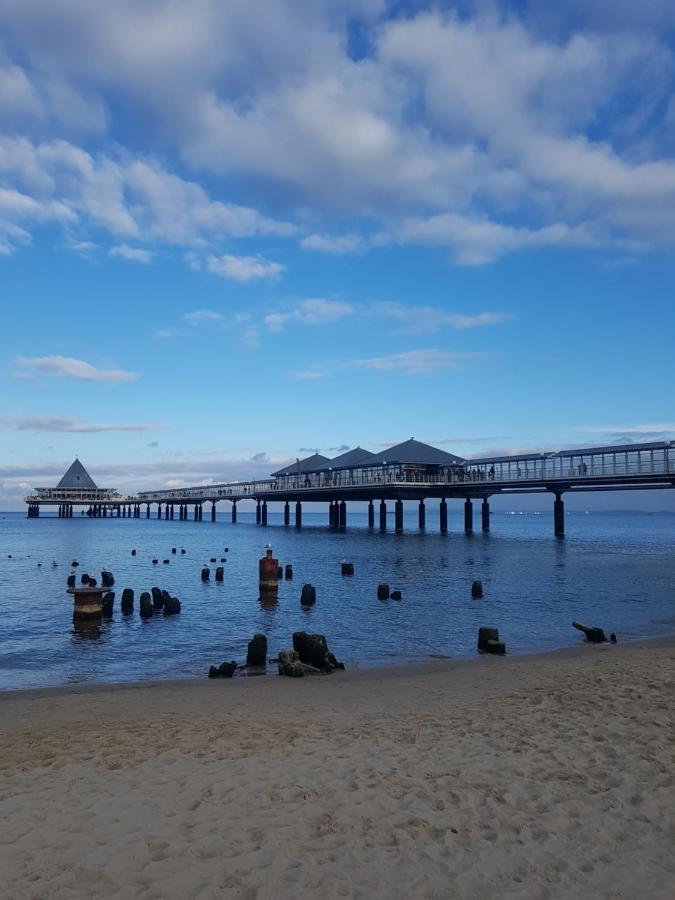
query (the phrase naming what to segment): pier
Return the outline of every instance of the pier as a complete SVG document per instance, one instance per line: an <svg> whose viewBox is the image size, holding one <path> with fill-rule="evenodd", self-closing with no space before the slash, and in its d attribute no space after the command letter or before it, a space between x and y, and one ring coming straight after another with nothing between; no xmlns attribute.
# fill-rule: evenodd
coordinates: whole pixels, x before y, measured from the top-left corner
<svg viewBox="0 0 675 900"><path fill-rule="evenodd" d="M367 502L369 528L388 529L388 510L393 504L395 532L403 532L403 501L416 501L418 508L418 528L423 531L427 526L426 500L439 499L439 531L448 531L448 501L457 500L463 502L464 530L469 535L475 528L474 504L480 504L480 530L490 531L490 497L538 493L552 496L553 532L559 538L565 534L564 495L573 493L675 488L675 442L660 442L588 448L467 460L412 439L377 454L357 448L332 459L316 454L280 469L268 479L142 492L130 497L97 486L77 459L55 488L39 488L25 498L29 518L39 517L41 506L58 508L59 517L71 518L76 507L81 515L97 518L109 516L203 521L204 517L215 523L217 503L230 504L231 522L237 522L237 504L247 499L255 503L257 525L267 527L269 502L283 503L283 526L301 528L304 503L322 503L328 506L326 526L340 532L348 527L348 501Z"/></svg>

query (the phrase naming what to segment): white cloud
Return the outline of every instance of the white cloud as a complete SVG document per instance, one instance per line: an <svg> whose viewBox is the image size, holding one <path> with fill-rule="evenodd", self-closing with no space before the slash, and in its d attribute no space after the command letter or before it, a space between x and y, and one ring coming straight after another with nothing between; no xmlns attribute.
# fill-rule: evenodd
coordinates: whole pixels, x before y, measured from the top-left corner
<svg viewBox="0 0 675 900"><path fill-rule="evenodd" d="M264 321L270 331L279 332L290 322L297 322L307 325L321 325L331 323L354 313L354 307L350 304L340 301L329 300L322 298L312 298L296 302L288 311L266 314Z"/></svg>
<svg viewBox="0 0 675 900"><path fill-rule="evenodd" d="M600 246L635 251L675 246L675 127L669 110L675 62L667 40L674 16L666 0L645 3L502 3L461 3L462 15L446 11L449 4L408 4L404 14L392 15L383 0L250 0L246 3L199 0L199 11L171 0L93 4L84 0L0 0L7 48L0 57L0 118L13 136L0 144L0 179L38 206L16 207L0 228L0 254L29 241L34 222L71 220L84 240L101 227L116 241L140 239L201 250L193 265L220 258L224 239L301 234L289 217L312 224L300 241L301 248L339 255L368 247L379 232L394 241L448 248L460 264L481 265L521 249ZM142 152L86 153L79 135L104 134L107 147L119 145L129 121L143 122L147 150L176 158L168 168ZM269 214L229 200L249 193ZM125 120L118 129L118 98L124 96ZM191 170L191 181L168 170ZM360 34L359 53L353 53L353 34Z"/></svg>
<svg viewBox="0 0 675 900"><path fill-rule="evenodd" d="M109 250L110 257L118 257L126 260L138 262L144 264L151 264L153 257L153 253L145 249L130 246L126 244L115 246Z"/></svg>
<svg viewBox="0 0 675 900"><path fill-rule="evenodd" d="M362 240L357 234L350 234L335 236L316 234L310 234L301 240L300 245L302 249L316 251L336 255L342 255L355 252L362 248Z"/></svg>
<svg viewBox="0 0 675 900"><path fill-rule="evenodd" d="M101 369L79 359L60 356L50 356L48 357L19 357L16 362L19 368L19 373L28 374L44 374L57 377L65 377L88 381L129 382L138 379L138 374L118 369Z"/></svg>
<svg viewBox="0 0 675 900"><path fill-rule="evenodd" d="M213 310L207 309L198 309L185 314L184 319L192 324L210 323L223 321L223 316L219 313Z"/></svg>
<svg viewBox="0 0 675 900"><path fill-rule="evenodd" d="M419 349L390 355L354 361L352 365L359 367L383 371L400 371L406 374L414 374L429 373L437 369L456 368L467 362L481 358L484 354L474 353L461 353L445 351L437 349Z"/></svg>
<svg viewBox="0 0 675 900"><path fill-rule="evenodd" d="M274 281L279 279L284 270L284 266L257 256L238 256L226 254L220 257L209 256L206 261L206 267L209 272L224 278L242 282L247 282L260 279Z"/></svg>
<svg viewBox="0 0 675 900"><path fill-rule="evenodd" d="M143 432L163 428L167 426L154 423L88 423L69 416L20 416L18 417L0 417L0 428L41 433L93 433L117 431L124 432Z"/></svg>
<svg viewBox="0 0 675 900"><path fill-rule="evenodd" d="M396 332L402 334L422 334L435 332L445 327L449 327L458 330L464 330L500 324L510 318L506 313L484 312L473 314L464 314L449 312L439 308L428 306L407 305L395 302L381 301L373 304L369 312L375 315L400 321L405 326Z"/></svg>

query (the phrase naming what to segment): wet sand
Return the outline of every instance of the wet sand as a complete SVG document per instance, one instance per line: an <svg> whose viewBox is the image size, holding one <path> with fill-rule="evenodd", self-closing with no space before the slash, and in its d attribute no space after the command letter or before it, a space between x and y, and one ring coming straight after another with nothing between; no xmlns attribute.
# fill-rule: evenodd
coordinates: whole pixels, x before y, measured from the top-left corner
<svg viewBox="0 0 675 900"><path fill-rule="evenodd" d="M419 898L675 898L675 739L674 732L675 638L639 644L590 646L539 656L448 662L310 677L301 680L262 678L39 690L0 694L0 896L11 898L284 898L293 896Z"/></svg>

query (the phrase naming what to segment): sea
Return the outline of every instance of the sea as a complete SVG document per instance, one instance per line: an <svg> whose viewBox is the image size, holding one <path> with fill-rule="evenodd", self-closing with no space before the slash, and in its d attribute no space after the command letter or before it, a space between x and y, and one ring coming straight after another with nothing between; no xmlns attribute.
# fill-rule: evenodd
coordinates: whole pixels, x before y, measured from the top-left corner
<svg viewBox="0 0 675 900"><path fill-rule="evenodd" d="M675 633L675 515L666 513L566 513L566 538L553 538L551 514L492 512L490 533L464 534L461 509L449 511L449 532L442 536L432 524L433 509L427 508L428 531L418 532L416 508L406 509L403 534L390 531L368 530L366 514L349 510L348 530L341 534L327 529L327 512L303 512L303 528L284 527L281 513L270 512L268 527L256 526L253 513L241 512L235 525L226 514L202 522L150 519L26 518L25 513L0 513L0 690L80 684L205 678L210 666L229 660L245 661L247 643L256 632L267 635L270 658L292 646L292 633L301 630L324 634L333 653L349 668L383 666L443 658L474 657L479 626L496 626L511 655L538 652L582 644L583 636L570 626L573 619L614 632L620 642ZM73 624L73 598L66 593L66 579L72 570L99 578L104 568L114 573L116 598L112 618L84 626ZM293 580L280 580L276 602L259 599L258 562L269 544L280 564L293 566ZM156 585L182 600L181 614L140 619L138 596ZM134 614L122 615L119 603L123 588L135 590ZM305 583L316 586L317 604L305 609L299 599ZM377 587L382 581L401 593L401 600L378 600ZM471 599L472 580L483 582L483 599ZM340 574L343 560L354 564L354 576ZM216 565L225 567L223 583L214 581ZM200 580L203 566L211 568L210 581Z"/></svg>

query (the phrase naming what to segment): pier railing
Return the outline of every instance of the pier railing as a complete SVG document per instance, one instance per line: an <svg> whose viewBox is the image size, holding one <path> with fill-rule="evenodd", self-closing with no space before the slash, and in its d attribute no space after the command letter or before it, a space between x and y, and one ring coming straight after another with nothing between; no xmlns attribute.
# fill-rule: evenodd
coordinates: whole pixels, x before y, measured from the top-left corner
<svg viewBox="0 0 675 900"><path fill-rule="evenodd" d="M380 488L386 485L417 488L432 487L465 488L475 486L498 489L527 484L573 484L634 481L637 485L662 476L675 478L675 446L654 447L615 451L610 448L592 452L556 453L472 461L433 471L417 466L387 465L292 475L271 479L224 483L192 488L170 489L137 494L136 501L141 503L164 502L195 502L224 499L238 500L278 494L313 492L325 490L374 487Z"/></svg>

